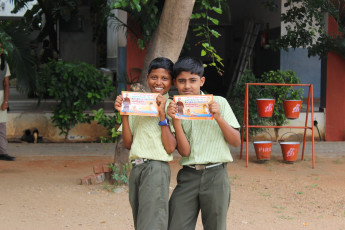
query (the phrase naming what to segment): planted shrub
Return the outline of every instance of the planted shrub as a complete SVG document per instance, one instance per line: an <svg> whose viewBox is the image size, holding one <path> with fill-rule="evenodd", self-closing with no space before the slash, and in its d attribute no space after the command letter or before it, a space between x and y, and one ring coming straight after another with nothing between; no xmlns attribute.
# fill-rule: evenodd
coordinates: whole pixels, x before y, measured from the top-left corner
<svg viewBox="0 0 345 230"><path fill-rule="evenodd" d="M58 105L53 108L53 115L51 118L56 127L57 127L61 130L60 135L64 134L66 140L70 130L78 123L90 123L93 117L84 112L103 100L112 93L115 89L108 77L98 70L92 65L85 63L75 63L60 61L53 61L48 63L41 69L37 79L37 88L39 99L43 98L47 93L58 102Z"/></svg>

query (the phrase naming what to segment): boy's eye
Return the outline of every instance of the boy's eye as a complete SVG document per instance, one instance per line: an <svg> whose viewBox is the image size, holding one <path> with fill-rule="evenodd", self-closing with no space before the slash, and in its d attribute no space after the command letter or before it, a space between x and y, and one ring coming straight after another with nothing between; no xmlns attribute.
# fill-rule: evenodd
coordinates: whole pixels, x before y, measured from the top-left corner
<svg viewBox="0 0 345 230"><path fill-rule="evenodd" d="M152 76L149 78L153 79L157 79L157 77L156 76Z"/></svg>

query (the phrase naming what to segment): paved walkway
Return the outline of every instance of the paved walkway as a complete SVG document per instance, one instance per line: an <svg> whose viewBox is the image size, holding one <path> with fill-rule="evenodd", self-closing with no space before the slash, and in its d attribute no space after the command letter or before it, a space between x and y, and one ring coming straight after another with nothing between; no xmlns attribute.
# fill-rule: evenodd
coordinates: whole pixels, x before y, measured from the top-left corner
<svg viewBox="0 0 345 230"><path fill-rule="evenodd" d="M10 155L17 156L113 156L115 149L115 144L109 143L40 143L36 144L22 143L9 143L8 152ZM345 157L345 141L341 142L315 142L315 157L330 157L334 158L339 157ZM305 153L305 158L312 155L312 142L306 142ZM281 155L281 151L280 147L278 143L273 143L272 155ZM240 147L236 148L231 148L231 151L234 157L239 156L240 154ZM249 142L249 155L251 156L255 155L253 144ZM243 156L245 157L246 152L245 149L245 144L244 142ZM299 151L300 155L302 151L302 144ZM174 154L179 155L176 151Z"/></svg>

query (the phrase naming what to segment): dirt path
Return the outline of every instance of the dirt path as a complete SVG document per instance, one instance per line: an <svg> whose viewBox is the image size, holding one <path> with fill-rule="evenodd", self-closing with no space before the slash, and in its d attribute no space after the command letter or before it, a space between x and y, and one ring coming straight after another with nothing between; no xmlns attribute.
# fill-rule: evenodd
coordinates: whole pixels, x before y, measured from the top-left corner
<svg viewBox="0 0 345 230"><path fill-rule="evenodd" d="M128 198L127 188L119 188L115 193L104 190L104 184L86 186L77 184L77 179L92 173L92 165L113 161L112 157L108 156L19 156L15 162L8 162L0 161L0 230L29 230L90 229L95 230L104 229L127 230L134 229ZM280 161L280 157L275 157L270 161L264 164L259 164L251 161L248 168L245 167L245 161L236 159L228 166L232 189L230 208L228 214L228 229L254 229L258 230L281 229L345 230L345 157L329 158L316 158L316 169L311 169L311 162L308 158L304 161L299 161L293 164L286 164ZM172 172L171 188L176 187L176 175L179 168L177 160L171 163ZM203 229L199 219L196 229Z"/></svg>

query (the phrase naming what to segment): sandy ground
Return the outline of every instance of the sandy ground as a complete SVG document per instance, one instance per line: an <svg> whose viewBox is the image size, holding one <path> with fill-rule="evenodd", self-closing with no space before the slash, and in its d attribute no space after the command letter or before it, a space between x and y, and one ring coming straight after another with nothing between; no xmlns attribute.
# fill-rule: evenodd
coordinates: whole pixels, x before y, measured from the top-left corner
<svg viewBox="0 0 345 230"><path fill-rule="evenodd" d="M0 230L22 230L89 229L95 230L102 229L125 230L134 229L128 198L128 187L120 187L114 192L106 191L104 183L97 185L77 185L78 178L91 174L93 165L100 163L113 162L113 156L24 156L20 155L15 162L0 161ZM310 157L306 157L303 161L299 160L293 164L287 164L282 161L280 156L273 156L271 160L263 164L256 162L255 157L250 157L249 167L245 167L245 160L240 160L235 156L234 162L228 165L228 169L231 182L231 202L228 214L228 229L254 229L258 230L281 229L345 230L345 156L316 157L316 168L312 170ZM176 175L180 167L177 156L171 164L172 173L171 192L176 185ZM203 229L199 218L196 229Z"/></svg>

